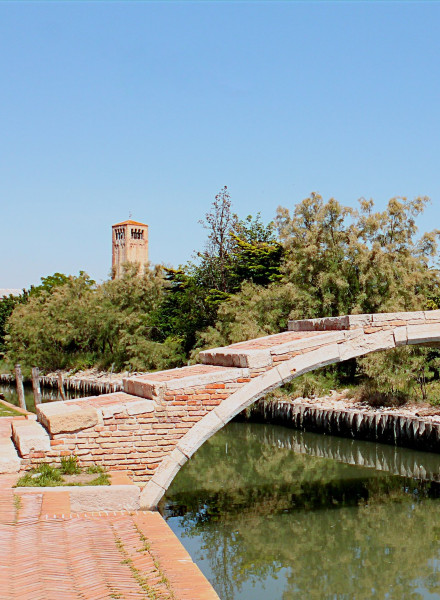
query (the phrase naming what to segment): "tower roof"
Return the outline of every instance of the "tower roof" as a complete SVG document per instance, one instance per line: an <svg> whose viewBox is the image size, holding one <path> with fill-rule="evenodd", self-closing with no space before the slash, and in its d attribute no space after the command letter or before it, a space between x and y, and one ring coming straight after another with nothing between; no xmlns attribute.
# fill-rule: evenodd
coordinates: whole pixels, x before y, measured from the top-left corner
<svg viewBox="0 0 440 600"><path fill-rule="evenodd" d="M112 225L112 227L113 227L125 225L137 225L141 226L148 227L148 225L144 223L139 222L132 220L128 220Z"/></svg>

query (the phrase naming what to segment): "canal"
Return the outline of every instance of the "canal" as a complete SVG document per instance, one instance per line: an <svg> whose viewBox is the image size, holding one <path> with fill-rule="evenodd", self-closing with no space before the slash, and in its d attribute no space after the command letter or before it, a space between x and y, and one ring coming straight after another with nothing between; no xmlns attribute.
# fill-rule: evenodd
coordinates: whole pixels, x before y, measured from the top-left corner
<svg viewBox="0 0 440 600"><path fill-rule="evenodd" d="M177 475L160 506L161 512L223 600L368 600L372 599L415 600L440 599L440 485L440 455L296 431L277 426L232 422L205 443Z"/></svg>

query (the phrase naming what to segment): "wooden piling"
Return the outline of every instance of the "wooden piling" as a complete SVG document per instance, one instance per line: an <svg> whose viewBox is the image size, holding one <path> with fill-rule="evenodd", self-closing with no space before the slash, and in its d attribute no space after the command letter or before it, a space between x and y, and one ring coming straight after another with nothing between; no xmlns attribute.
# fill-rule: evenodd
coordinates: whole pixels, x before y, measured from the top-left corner
<svg viewBox="0 0 440 600"><path fill-rule="evenodd" d="M64 388L63 378L62 373L58 373L58 386L59 392L63 401L67 400L66 399Z"/></svg>
<svg viewBox="0 0 440 600"><path fill-rule="evenodd" d="M26 408L25 395L24 393L23 378L20 364L15 364L15 368L16 388L20 406L23 410L27 410Z"/></svg>
<svg viewBox="0 0 440 600"><path fill-rule="evenodd" d="M38 367L33 367L32 370L32 383L35 405L36 406L40 404L41 404L42 400L40 384L39 370Z"/></svg>

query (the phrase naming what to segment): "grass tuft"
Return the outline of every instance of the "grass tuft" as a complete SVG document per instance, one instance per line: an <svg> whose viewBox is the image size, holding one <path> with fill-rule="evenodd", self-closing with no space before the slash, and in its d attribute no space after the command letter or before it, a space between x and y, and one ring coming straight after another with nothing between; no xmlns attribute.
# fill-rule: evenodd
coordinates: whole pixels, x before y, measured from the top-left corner
<svg viewBox="0 0 440 600"><path fill-rule="evenodd" d="M76 457L67 457L74 460L62 460L60 468L47 464L41 464L36 468L28 472L17 480L16 487L51 487L67 485L79 486L88 485L110 485L110 477L103 467L97 466L88 467L84 470L80 468ZM62 475L74 475L84 473L96 473L97 477L85 484L80 481L67 483L64 479Z"/></svg>
<svg viewBox="0 0 440 600"><path fill-rule="evenodd" d="M60 469L62 474L68 475L72 475L81 473L81 469L78 464L78 458L73 455L72 456L62 457L61 460L61 465Z"/></svg>

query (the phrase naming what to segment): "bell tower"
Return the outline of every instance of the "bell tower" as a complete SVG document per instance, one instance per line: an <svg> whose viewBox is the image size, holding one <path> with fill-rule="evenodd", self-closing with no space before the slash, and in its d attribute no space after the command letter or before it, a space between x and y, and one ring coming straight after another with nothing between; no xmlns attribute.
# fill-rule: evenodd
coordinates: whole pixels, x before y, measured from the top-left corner
<svg viewBox="0 0 440 600"><path fill-rule="evenodd" d="M149 225L131 220L128 220L112 226L112 273L113 278L118 278L122 276L123 272L123 265L126 263L137 263L141 265L141 271L143 272L148 263L148 226Z"/></svg>

